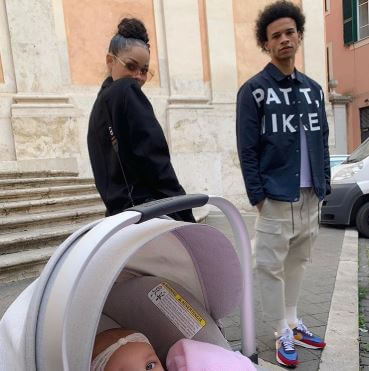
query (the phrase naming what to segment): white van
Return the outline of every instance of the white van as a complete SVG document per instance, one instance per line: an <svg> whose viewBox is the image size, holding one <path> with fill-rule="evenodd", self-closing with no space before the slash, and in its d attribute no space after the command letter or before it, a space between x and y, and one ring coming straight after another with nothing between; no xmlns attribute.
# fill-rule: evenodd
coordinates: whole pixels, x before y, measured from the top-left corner
<svg viewBox="0 0 369 371"><path fill-rule="evenodd" d="M340 165L336 166L331 169L331 175L332 193L324 199L321 211L321 224L348 225L355 225L360 233L364 236L369 238L369 137Z"/></svg>

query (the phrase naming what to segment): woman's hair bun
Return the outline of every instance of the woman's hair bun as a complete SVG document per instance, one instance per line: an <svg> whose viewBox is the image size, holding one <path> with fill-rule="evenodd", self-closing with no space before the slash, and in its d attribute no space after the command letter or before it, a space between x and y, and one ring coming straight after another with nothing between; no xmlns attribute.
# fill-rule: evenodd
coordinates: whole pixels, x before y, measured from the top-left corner
<svg viewBox="0 0 369 371"><path fill-rule="evenodd" d="M136 18L123 18L119 24L118 27L118 32L116 32L126 38L131 38L140 40L147 44L148 44L149 40L148 34L146 28L143 23L143 22Z"/></svg>

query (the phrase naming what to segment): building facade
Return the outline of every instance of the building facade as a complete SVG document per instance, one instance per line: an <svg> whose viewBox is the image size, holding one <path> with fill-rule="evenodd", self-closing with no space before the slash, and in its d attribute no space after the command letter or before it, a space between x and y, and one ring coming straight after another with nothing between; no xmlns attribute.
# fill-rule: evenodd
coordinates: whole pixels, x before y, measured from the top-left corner
<svg viewBox="0 0 369 371"><path fill-rule="evenodd" d="M369 76L368 72L369 50L369 0L325 0L326 46L327 50L327 78L332 91L331 98L334 110L336 131L339 148L338 152L349 153L369 136Z"/></svg>
<svg viewBox="0 0 369 371"><path fill-rule="evenodd" d="M235 106L237 90L242 83L263 68L269 58L257 48L254 36L254 23L258 13L270 0L113 0L0 0L0 170L25 170L46 169L79 171L81 176L91 176L86 140L89 113L100 85L106 75L105 60L108 45L120 19L125 16L134 16L143 20L149 31L151 50L151 66L155 73L154 78L143 87L151 101L168 141L174 165L181 182L188 192L202 192L224 196L243 209L249 208L241 175L236 148L235 127ZM306 34L297 58L298 68L319 82L327 90L324 32L324 10L322 1L294 0L302 6L307 18ZM331 145L335 144L334 130L332 126Z"/></svg>

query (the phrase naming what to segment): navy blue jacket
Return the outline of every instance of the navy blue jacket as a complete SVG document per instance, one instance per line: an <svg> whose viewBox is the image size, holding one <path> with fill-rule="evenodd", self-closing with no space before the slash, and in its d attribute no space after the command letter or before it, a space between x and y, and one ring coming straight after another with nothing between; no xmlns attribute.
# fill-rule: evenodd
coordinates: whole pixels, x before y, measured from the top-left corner
<svg viewBox="0 0 369 371"><path fill-rule="evenodd" d="M267 197L276 200L292 202L298 200L300 196L300 171L301 165L300 142L300 119L305 129L313 186L317 196L321 201L330 191L330 170L328 140L328 126L325 110L324 96L320 85L295 69L295 79L285 75L273 64L269 63L262 71L250 79L240 88L237 98L237 142L239 158L248 196L251 204L255 205Z"/></svg>

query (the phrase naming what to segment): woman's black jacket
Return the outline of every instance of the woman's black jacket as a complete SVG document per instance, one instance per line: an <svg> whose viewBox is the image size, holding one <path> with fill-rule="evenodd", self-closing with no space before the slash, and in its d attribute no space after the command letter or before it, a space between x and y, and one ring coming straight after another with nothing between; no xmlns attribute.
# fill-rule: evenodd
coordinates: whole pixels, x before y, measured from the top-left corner
<svg viewBox="0 0 369 371"><path fill-rule="evenodd" d="M103 84L94 105L90 116L87 141L90 159L95 180L96 186L106 206L108 215L114 215L132 206L128 193L127 186L109 135L108 128L111 124L119 146L119 155L135 206L148 201L186 194L179 182L171 163L168 146L161 127L156 118L152 106L135 79L125 78L114 81L109 76ZM195 221L190 209L170 215L178 220Z"/></svg>

